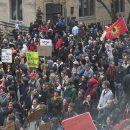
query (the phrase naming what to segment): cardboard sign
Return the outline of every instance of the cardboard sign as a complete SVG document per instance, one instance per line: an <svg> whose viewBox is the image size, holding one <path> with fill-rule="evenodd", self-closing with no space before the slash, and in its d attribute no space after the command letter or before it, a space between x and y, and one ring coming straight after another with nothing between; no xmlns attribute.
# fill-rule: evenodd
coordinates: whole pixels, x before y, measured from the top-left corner
<svg viewBox="0 0 130 130"><path fill-rule="evenodd" d="M36 109L35 111L31 112L25 120L24 125L23 123L23 127L25 127L30 123L34 121L36 121L40 120L40 119L47 109L47 106L45 105L41 105L40 108Z"/></svg>
<svg viewBox="0 0 130 130"><path fill-rule="evenodd" d="M39 46L38 45L37 50L39 54L39 56L51 56L52 54L52 46Z"/></svg>
<svg viewBox="0 0 130 130"><path fill-rule="evenodd" d="M83 114L67 119L62 121L62 126L64 129L65 130L97 130L92 120L92 118L89 112Z"/></svg>
<svg viewBox="0 0 130 130"><path fill-rule="evenodd" d="M47 124L43 124L39 126L39 130L51 130L51 124L49 123L45 123Z"/></svg>
<svg viewBox="0 0 130 130"><path fill-rule="evenodd" d="M7 123L6 128L5 126L4 130L15 130L15 122L9 122L11 123Z"/></svg>
<svg viewBox="0 0 130 130"><path fill-rule="evenodd" d="M37 47L37 50L39 54L39 56L51 56L52 54L52 40L48 39L40 39L40 46Z"/></svg>
<svg viewBox="0 0 130 130"><path fill-rule="evenodd" d="M12 49L2 49L2 62L8 63L12 63Z"/></svg>
<svg viewBox="0 0 130 130"><path fill-rule="evenodd" d="M28 66L34 68L38 68L39 60L38 52L27 52L26 55Z"/></svg>
<svg viewBox="0 0 130 130"><path fill-rule="evenodd" d="M40 39L40 46L52 46L52 40L48 39Z"/></svg>

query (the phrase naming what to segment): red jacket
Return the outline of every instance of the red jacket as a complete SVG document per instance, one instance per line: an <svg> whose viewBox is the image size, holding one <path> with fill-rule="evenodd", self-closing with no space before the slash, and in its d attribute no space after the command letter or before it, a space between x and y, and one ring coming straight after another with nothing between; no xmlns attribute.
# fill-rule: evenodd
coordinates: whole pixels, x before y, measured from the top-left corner
<svg viewBox="0 0 130 130"><path fill-rule="evenodd" d="M56 44L56 50L57 50L62 46L63 42L62 38L59 38Z"/></svg>
<svg viewBox="0 0 130 130"><path fill-rule="evenodd" d="M34 44L30 44L28 47L28 51L37 51L37 46Z"/></svg>

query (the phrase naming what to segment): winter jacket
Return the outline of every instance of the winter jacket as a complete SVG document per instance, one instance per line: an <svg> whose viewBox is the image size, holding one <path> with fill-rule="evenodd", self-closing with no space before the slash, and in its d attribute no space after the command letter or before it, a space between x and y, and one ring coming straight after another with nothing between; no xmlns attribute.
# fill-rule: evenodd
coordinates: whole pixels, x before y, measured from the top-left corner
<svg viewBox="0 0 130 130"><path fill-rule="evenodd" d="M56 44L56 50L57 50L62 46L63 42L62 38L59 38Z"/></svg>
<svg viewBox="0 0 130 130"><path fill-rule="evenodd" d="M82 65L80 65L77 69L77 75L82 76L85 70L85 67Z"/></svg>
<svg viewBox="0 0 130 130"><path fill-rule="evenodd" d="M122 83L122 80L125 75L125 71L124 67L120 66L118 66L115 71L115 81L118 83Z"/></svg>
<svg viewBox="0 0 130 130"><path fill-rule="evenodd" d="M74 84L67 86L66 90L64 92L64 97L69 97L73 100L75 100L76 96L76 89L74 85Z"/></svg>

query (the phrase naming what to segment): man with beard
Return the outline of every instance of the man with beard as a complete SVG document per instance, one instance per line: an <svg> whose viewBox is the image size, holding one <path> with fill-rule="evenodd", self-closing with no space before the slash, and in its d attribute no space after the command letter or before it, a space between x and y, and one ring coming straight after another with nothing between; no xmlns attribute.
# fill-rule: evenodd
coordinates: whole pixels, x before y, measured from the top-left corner
<svg viewBox="0 0 130 130"><path fill-rule="evenodd" d="M120 111L120 110L116 105L115 107L114 101L110 99L110 100L107 101L107 106L102 112L102 114L101 112L99 118L98 116L98 121L102 121L100 122L105 121L107 120L107 117L111 117L113 121L114 124L118 123L120 119L120 114L121 116Z"/></svg>

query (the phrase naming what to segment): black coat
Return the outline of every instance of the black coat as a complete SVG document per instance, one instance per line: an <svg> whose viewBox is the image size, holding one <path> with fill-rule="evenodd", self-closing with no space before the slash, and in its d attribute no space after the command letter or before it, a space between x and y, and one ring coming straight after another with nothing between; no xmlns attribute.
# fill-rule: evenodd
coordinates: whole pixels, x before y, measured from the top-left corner
<svg viewBox="0 0 130 130"><path fill-rule="evenodd" d="M75 109L78 114L80 114L84 113L84 109L83 100L85 99L81 98L76 98L75 103Z"/></svg>
<svg viewBox="0 0 130 130"><path fill-rule="evenodd" d="M48 105L48 107L49 115L52 117L59 117L61 114L62 103L61 99L55 100L54 101L53 97Z"/></svg>
<svg viewBox="0 0 130 130"><path fill-rule="evenodd" d="M115 124L119 122L121 118L120 114L121 116L120 109L115 106L111 107L113 108L106 108L100 112L99 117L98 115L98 120L101 121L106 121L106 120L108 116L112 117L113 123Z"/></svg>
<svg viewBox="0 0 130 130"><path fill-rule="evenodd" d="M127 96L129 96L130 92L130 74L129 74L125 76L122 82L123 88L124 91Z"/></svg>
<svg viewBox="0 0 130 130"><path fill-rule="evenodd" d="M63 118L65 119L73 117L77 115L78 114L74 111L70 112L67 112L63 113Z"/></svg>
<svg viewBox="0 0 130 130"><path fill-rule="evenodd" d="M126 69L126 74L130 74L130 67L129 65Z"/></svg>
<svg viewBox="0 0 130 130"><path fill-rule="evenodd" d="M31 100L31 94L30 94L26 96L25 101L25 109L30 110L30 107L31 109L33 99L38 98L37 94L36 96L34 96Z"/></svg>

